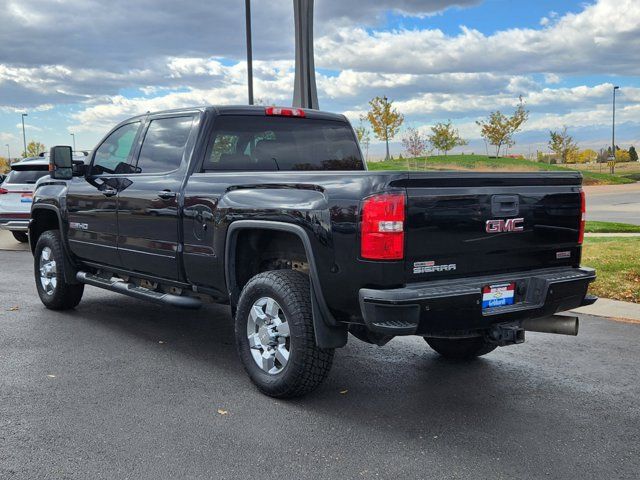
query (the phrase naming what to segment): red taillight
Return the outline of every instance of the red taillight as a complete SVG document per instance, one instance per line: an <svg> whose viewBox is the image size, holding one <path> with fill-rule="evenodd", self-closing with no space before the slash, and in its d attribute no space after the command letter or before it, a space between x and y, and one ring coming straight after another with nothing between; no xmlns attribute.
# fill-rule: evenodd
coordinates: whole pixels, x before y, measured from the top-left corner
<svg viewBox="0 0 640 480"><path fill-rule="evenodd" d="M579 230L578 244L582 244L584 239L585 228L586 218L586 201L585 192L581 190L580 192L581 204L581 214Z"/></svg>
<svg viewBox="0 0 640 480"><path fill-rule="evenodd" d="M303 109L294 108L275 107L271 106L265 108L265 114L271 116L299 117L304 118L306 115Z"/></svg>
<svg viewBox="0 0 640 480"><path fill-rule="evenodd" d="M9 193L8 190L4 189L5 188L0 188L0 195Z"/></svg>
<svg viewBox="0 0 640 480"><path fill-rule="evenodd" d="M363 202L362 209L361 238L361 257L365 259L380 260L400 260L404 258L404 231L405 209L405 194L383 194L370 197Z"/></svg>

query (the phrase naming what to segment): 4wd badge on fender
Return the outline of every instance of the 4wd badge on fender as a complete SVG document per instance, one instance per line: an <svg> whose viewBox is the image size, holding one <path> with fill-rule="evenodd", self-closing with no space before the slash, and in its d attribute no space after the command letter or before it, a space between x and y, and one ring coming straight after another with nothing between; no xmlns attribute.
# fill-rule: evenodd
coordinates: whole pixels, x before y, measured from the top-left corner
<svg viewBox="0 0 640 480"><path fill-rule="evenodd" d="M524 232L524 226L522 225L524 222L524 218L512 218L510 219L495 219L487 220L485 229L487 233L494 233L517 232Z"/></svg>

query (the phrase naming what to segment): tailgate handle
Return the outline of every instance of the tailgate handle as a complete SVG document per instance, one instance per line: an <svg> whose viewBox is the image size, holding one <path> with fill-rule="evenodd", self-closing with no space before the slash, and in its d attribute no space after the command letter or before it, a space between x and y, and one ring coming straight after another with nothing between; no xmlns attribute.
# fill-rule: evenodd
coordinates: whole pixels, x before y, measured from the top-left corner
<svg viewBox="0 0 640 480"><path fill-rule="evenodd" d="M507 217L511 216L515 216L519 214L519 195L494 195L492 198L491 208L492 206L492 214L494 217L498 216Z"/></svg>

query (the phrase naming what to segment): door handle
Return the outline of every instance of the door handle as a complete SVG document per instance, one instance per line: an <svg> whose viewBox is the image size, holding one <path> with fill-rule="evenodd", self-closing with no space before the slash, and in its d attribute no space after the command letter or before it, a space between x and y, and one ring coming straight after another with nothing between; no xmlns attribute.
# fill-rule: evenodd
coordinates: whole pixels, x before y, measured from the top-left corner
<svg viewBox="0 0 640 480"><path fill-rule="evenodd" d="M176 197L176 193L169 190L163 190L159 192L158 193L158 197L162 199L168 200Z"/></svg>
<svg viewBox="0 0 640 480"><path fill-rule="evenodd" d="M115 189L111 187L108 187L103 190L102 189L102 194L107 197L112 197L116 195L117 195L118 191Z"/></svg>

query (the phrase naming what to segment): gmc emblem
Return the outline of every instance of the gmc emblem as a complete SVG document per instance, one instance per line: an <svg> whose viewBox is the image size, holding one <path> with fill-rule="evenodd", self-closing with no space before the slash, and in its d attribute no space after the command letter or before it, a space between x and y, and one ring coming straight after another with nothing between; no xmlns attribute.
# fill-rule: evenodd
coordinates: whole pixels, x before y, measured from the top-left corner
<svg viewBox="0 0 640 480"><path fill-rule="evenodd" d="M522 225L524 222L524 218L514 218L505 220L501 219L494 219L486 221L486 232L489 233L522 232L524 231L524 226Z"/></svg>

